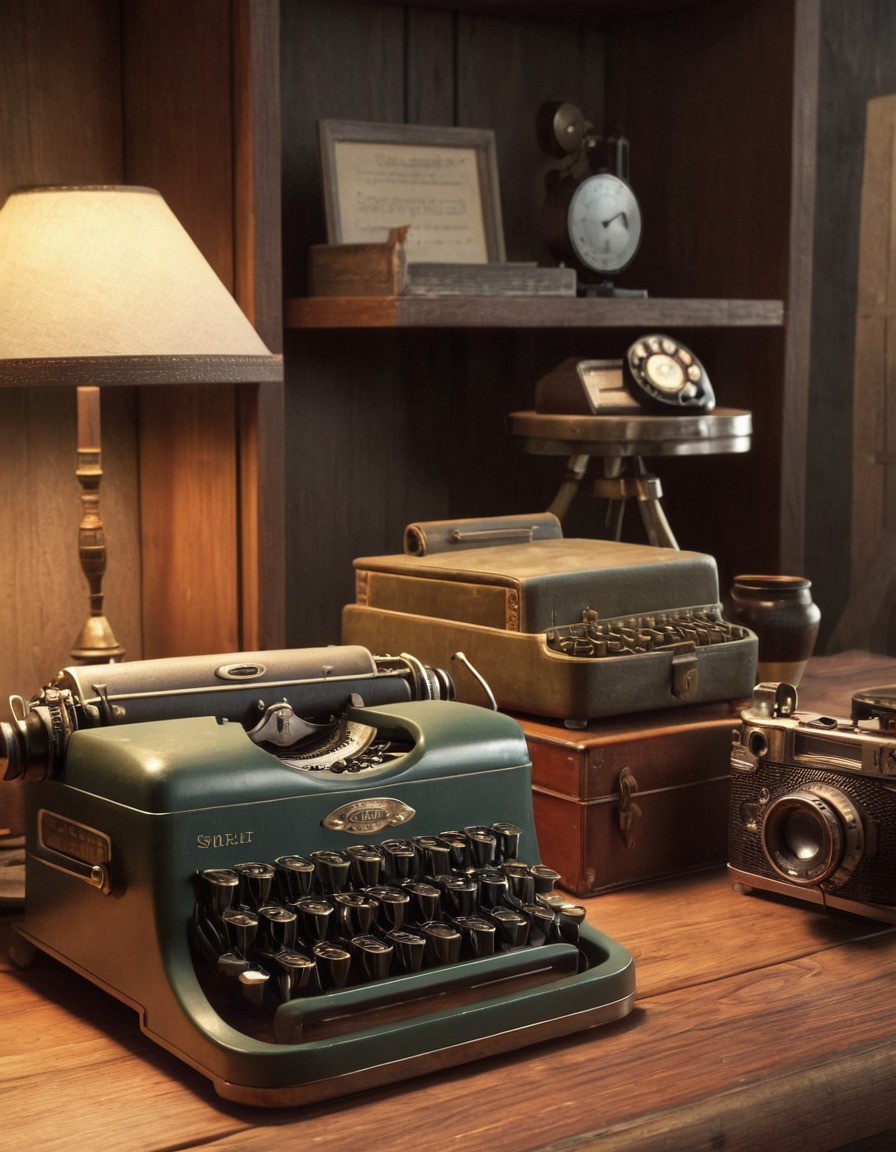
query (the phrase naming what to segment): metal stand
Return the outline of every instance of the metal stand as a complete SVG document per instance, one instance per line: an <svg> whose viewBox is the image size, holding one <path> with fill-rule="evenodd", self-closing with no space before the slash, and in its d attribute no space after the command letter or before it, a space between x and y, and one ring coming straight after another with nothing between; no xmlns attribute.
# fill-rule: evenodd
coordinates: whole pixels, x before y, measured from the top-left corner
<svg viewBox="0 0 896 1152"><path fill-rule="evenodd" d="M530 412L511 413L508 418L510 433L524 438L524 450L535 455L565 455L567 463L561 484L548 509L562 521L577 495L586 494L607 501L605 529L616 541L621 538L626 501L635 499L651 545L679 549L662 505L662 488L659 478L645 467L644 457L741 453L749 450L752 430L751 412L722 408L711 413L666 416L640 415L568 416ZM602 476L595 477L583 488L592 457L601 461Z"/></svg>

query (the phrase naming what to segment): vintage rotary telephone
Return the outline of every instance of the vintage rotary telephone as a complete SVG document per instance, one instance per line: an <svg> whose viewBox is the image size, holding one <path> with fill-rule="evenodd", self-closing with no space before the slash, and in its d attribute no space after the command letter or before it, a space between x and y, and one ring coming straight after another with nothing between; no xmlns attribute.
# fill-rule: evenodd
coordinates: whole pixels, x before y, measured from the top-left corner
<svg viewBox="0 0 896 1152"><path fill-rule="evenodd" d="M577 269L580 295L644 297L647 291L617 289L612 278L627 268L637 252L641 240L642 222L640 205L628 181L629 145L625 136L600 137L575 105L568 102L543 103L536 116L536 131L539 145L547 154L565 161L559 168L550 170L545 177L546 194L542 212L542 228L547 249L557 263Z"/></svg>
<svg viewBox="0 0 896 1152"><path fill-rule="evenodd" d="M546 413L599 415L643 409L649 412L690 414L715 408L715 397L705 369L695 354L681 342L667 335L656 333L640 337L627 350L622 360L597 360L567 359L536 382L536 412Z"/></svg>

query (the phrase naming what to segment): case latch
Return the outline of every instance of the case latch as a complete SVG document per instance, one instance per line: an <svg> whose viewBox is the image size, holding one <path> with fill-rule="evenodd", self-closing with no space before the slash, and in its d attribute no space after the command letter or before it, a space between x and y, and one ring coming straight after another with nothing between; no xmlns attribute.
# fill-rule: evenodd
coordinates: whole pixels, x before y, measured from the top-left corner
<svg viewBox="0 0 896 1152"><path fill-rule="evenodd" d="M641 809L634 799L638 786L636 778L628 767L624 767L620 773L618 783L619 802L618 807L618 818L620 835L627 849L633 848L635 841L635 826L641 815Z"/></svg>
<svg viewBox="0 0 896 1152"><path fill-rule="evenodd" d="M695 644L688 643L677 647L672 656L672 680L671 689L674 696L683 701L689 701L696 698L698 683L698 667Z"/></svg>

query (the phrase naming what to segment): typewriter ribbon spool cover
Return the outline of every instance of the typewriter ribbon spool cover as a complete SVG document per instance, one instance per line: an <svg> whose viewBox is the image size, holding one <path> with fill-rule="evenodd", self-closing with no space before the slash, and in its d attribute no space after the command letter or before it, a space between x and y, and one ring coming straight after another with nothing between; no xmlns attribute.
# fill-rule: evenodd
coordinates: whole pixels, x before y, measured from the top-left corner
<svg viewBox="0 0 896 1152"><path fill-rule="evenodd" d="M749 698L755 680L757 641L752 631L723 619L715 558L701 553L605 540L564 538L557 518L543 514L415 525L405 530L405 553L355 559L356 600L343 608L342 639L381 651L409 649L431 663L443 664L460 649L486 678L501 709L583 724L592 719L680 706ZM475 685L458 679L458 699L476 701Z"/></svg>
<svg viewBox="0 0 896 1152"><path fill-rule="evenodd" d="M0 724L0 775L25 777L26 908L13 958L21 966L43 950L136 1009L145 1034L211 1080L221 1097L258 1106L290 1106L344 1095L618 1020L635 1005L634 963L627 950L584 921L584 911L555 889L558 874L541 862L533 818L530 762L524 733L515 719L484 707L450 699L449 678L410 656L376 657L360 646L225 655L67 669L10 723ZM308 741L325 755L302 753Z"/></svg>

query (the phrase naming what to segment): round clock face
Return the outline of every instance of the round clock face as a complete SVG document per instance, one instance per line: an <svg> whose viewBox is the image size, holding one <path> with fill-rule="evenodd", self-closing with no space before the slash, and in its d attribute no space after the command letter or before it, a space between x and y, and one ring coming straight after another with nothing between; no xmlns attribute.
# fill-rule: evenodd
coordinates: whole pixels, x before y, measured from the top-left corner
<svg viewBox="0 0 896 1152"><path fill-rule="evenodd" d="M575 190L568 209L568 234L573 249L578 259L588 268L603 274L617 273L627 266L636 253L641 238L641 215L638 203L629 185L619 178L609 173L598 173L584 180Z"/></svg>

